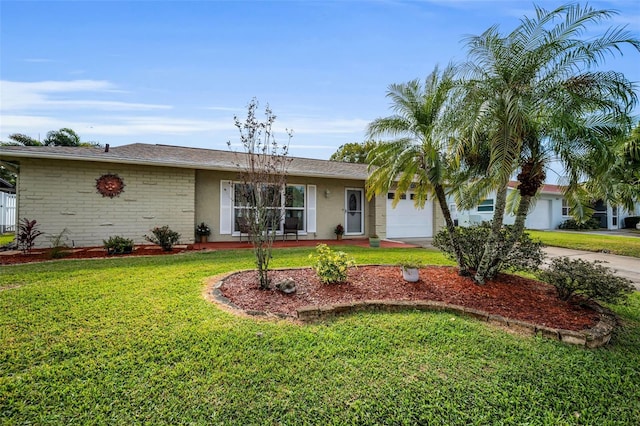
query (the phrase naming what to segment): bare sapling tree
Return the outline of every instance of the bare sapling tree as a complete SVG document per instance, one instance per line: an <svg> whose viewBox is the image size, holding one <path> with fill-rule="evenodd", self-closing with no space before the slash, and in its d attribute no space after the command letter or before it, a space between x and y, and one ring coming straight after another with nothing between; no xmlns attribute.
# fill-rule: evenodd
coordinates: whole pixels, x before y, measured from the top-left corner
<svg viewBox="0 0 640 426"><path fill-rule="evenodd" d="M255 97L247 106L247 118L243 121L234 115L235 126L239 129L241 146L245 152L236 152L236 165L239 169L238 178L240 182L234 186L233 197L235 221L238 230L242 233L246 233L253 246L260 286L261 289L268 289L271 283L268 275L269 265L272 255L272 246L283 220L284 212L283 196L286 186L288 165L291 161L288 157L288 149L292 134L291 130L285 129L289 140L282 145L277 142L272 129L276 117L268 105L265 108L265 121L260 121L256 116L259 104ZM233 150L230 140L227 145Z"/></svg>

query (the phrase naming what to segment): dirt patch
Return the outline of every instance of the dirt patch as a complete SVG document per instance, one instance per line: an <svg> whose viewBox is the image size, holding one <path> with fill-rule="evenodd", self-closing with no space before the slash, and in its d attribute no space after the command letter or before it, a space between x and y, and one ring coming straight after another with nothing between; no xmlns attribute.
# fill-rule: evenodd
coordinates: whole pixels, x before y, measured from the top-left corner
<svg viewBox="0 0 640 426"><path fill-rule="evenodd" d="M289 277L296 281L297 292L288 296L277 290L259 290L256 271L240 272L227 277L220 288L221 293L235 305L247 311L258 311L295 317L297 308L372 300L385 300L406 301L427 300L438 301L480 310L492 314L553 328L578 331L593 327L599 321L599 314L590 308L559 300L554 287L538 281L510 275L501 274L483 286L476 285L470 278L460 277L454 267L428 267L420 269L420 280L415 283L404 282L399 267L387 266L363 266L350 269L348 282L342 284L324 285L319 280L311 268L272 271L270 275L274 283Z"/></svg>

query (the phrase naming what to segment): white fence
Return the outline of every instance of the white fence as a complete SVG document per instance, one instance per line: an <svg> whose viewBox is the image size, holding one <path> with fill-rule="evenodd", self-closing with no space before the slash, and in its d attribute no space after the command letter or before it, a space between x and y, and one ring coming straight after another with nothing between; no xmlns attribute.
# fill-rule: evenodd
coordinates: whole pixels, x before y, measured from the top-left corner
<svg viewBox="0 0 640 426"><path fill-rule="evenodd" d="M16 194L11 194L3 192L0 192L0 234L7 232L14 232L16 224Z"/></svg>

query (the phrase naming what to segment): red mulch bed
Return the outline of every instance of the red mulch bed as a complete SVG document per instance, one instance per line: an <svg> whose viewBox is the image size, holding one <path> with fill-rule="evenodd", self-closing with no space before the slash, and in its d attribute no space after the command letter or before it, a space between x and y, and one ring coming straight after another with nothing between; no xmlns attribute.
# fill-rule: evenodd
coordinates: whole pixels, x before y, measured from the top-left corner
<svg viewBox="0 0 640 426"><path fill-rule="evenodd" d="M195 250L213 250L252 249L252 245L246 241L242 242L236 240L227 242L214 242L189 244L180 248L174 247L172 252L163 252L157 245L140 245L135 247L135 251L131 254L108 256L108 257L173 254ZM286 241L276 240L273 244L273 248L313 247L321 243L332 245L349 245L365 247L369 246L368 239L354 238L355 239L331 240L304 240L296 241L291 239ZM53 260L50 254L50 249L34 249L32 254L4 254L0 250L0 265L37 262ZM106 251L100 247L86 247L74 249L66 254L63 259L83 259L107 257ZM389 241L381 241L381 247L388 248L400 247L405 248L416 247L415 245Z"/></svg>
<svg viewBox="0 0 640 426"><path fill-rule="evenodd" d="M420 280L416 283L404 282L399 267L387 266L361 266L350 270L347 283L327 285L321 283L312 269L276 270L269 274L274 283L290 277L296 281L297 292L288 296L277 290L259 290L256 271L239 272L225 279L220 289L222 294L242 309L295 316L297 308L369 300L433 300L473 308L504 317L550 327L577 331L593 327L599 319L598 314L590 308L559 300L554 287L541 282L512 275L501 274L483 286L475 285L471 279L459 276L456 268L429 266L420 270Z"/></svg>
<svg viewBox="0 0 640 426"><path fill-rule="evenodd" d="M165 252L158 246L147 246L138 246L132 253L123 255L107 255L106 250L98 248L89 248L71 249L62 257L55 259L51 256L51 250L47 249L43 250L39 249L34 249L32 253L28 254L20 253L7 255L0 252L0 265L18 264L25 263L40 262L52 260L69 259L85 259L111 257L109 258L136 256L167 255L181 253L192 249L191 245L190 247L179 249L175 248L169 252Z"/></svg>

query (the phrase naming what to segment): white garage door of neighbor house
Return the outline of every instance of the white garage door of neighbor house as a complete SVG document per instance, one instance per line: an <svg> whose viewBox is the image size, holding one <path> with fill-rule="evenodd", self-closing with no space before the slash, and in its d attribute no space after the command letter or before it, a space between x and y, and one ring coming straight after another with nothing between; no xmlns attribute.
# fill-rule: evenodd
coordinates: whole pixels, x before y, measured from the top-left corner
<svg viewBox="0 0 640 426"><path fill-rule="evenodd" d="M415 208L411 193L407 193L405 199L401 199L395 207L392 207L393 199L393 193L388 193L386 218L387 231L387 238L391 238L432 237L433 231L433 205L432 201L427 201L423 209Z"/></svg>
<svg viewBox="0 0 640 426"><path fill-rule="evenodd" d="M547 229L551 229L551 200L539 199L536 204L534 210L529 213L526 220L525 224L526 228L531 229L537 229L542 230Z"/></svg>

